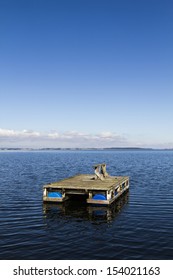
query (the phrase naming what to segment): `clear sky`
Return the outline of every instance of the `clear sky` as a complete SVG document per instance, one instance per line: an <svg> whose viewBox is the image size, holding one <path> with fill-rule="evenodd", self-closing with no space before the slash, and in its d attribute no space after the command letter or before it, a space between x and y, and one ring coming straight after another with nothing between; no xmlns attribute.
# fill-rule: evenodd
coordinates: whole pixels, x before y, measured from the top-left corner
<svg viewBox="0 0 173 280"><path fill-rule="evenodd" d="M135 146L140 147L173 148L173 131L172 127L173 115L173 0L167 0L7 0L0 0L0 147L124 147Z"/></svg>

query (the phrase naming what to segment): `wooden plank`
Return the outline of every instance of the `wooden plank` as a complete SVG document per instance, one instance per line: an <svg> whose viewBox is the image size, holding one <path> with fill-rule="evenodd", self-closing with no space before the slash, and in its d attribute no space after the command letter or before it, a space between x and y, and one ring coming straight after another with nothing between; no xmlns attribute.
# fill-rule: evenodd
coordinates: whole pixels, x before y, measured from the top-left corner
<svg viewBox="0 0 173 280"><path fill-rule="evenodd" d="M67 189L65 188L72 189L76 189L95 190L108 190L112 188L112 187L116 187L117 185L121 184L129 179L130 178L126 176L120 177L121 176L116 177L112 176L107 178L102 181L98 179L93 179L94 177L94 175L89 175L81 174L83 175L78 175L73 177L67 178L63 180L45 185L44 188L50 188L63 189L61 188Z"/></svg>
<svg viewBox="0 0 173 280"><path fill-rule="evenodd" d="M64 201L69 199L69 197L62 198L64 197L60 198L55 198L44 196L43 199L44 202L64 202Z"/></svg>

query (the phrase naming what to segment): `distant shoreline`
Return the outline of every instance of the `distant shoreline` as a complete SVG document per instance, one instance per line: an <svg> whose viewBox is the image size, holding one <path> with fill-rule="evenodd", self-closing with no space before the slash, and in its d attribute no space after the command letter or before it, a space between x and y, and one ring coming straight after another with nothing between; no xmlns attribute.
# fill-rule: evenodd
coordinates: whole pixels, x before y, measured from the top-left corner
<svg viewBox="0 0 173 280"><path fill-rule="evenodd" d="M173 148L159 148L148 148L130 147L113 147L109 148L0 148L0 151L173 151Z"/></svg>

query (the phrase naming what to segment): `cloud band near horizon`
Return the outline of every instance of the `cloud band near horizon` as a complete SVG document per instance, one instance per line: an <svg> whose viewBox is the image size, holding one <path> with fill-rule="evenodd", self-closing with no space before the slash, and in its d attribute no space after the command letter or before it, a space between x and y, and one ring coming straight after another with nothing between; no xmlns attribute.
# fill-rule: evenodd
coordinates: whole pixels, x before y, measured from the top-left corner
<svg viewBox="0 0 173 280"><path fill-rule="evenodd" d="M155 143L136 140L132 140L126 136L111 132L102 132L93 134L89 133L84 133L75 131L57 132L59 131L42 132L31 130L22 130L4 129L0 128L0 148L100 148L123 147L129 147L152 148L163 148L173 149L173 142L165 143Z"/></svg>
<svg viewBox="0 0 173 280"><path fill-rule="evenodd" d="M46 148L44 147L53 148L100 148L116 146L118 147L123 146L129 146L127 139L123 136L119 135L115 133L107 132L103 132L96 134L83 133L75 131L69 131L61 133L57 131L53 131L45 133L31 130L22 130L4 129L0 128L0 147L2 148L6 147L25 148Z"/></svg>

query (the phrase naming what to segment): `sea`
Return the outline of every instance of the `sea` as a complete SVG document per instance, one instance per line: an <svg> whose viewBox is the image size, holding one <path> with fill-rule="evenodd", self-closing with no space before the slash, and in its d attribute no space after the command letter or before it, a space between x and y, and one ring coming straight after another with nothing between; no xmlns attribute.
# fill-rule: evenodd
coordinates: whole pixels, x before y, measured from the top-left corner
<svg viewBox="0 0 173 280"><path fill-rule="evenodd" d="M0 151L0 260L6 260L101 260L173 260L173 151L143 150L61 150L57 151ZM93 164L107 163L107 172L113 176L130 176L130 187L128 192L116 202L109 206L94 206L86 204L86 201L79 197L75 197L62 204L43 203L42 199L43 185L52 182L81 173L93 174Z"/></svg>

